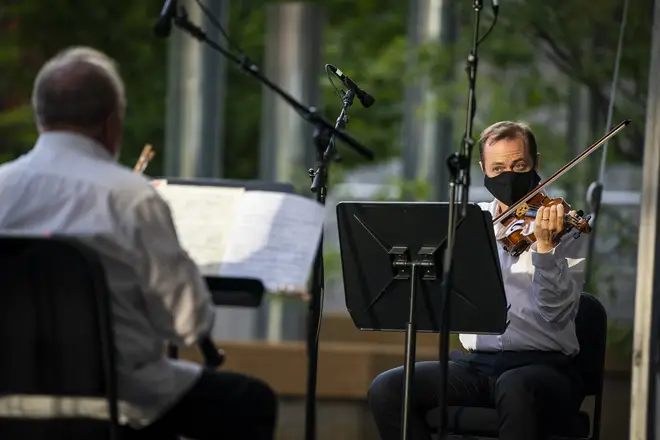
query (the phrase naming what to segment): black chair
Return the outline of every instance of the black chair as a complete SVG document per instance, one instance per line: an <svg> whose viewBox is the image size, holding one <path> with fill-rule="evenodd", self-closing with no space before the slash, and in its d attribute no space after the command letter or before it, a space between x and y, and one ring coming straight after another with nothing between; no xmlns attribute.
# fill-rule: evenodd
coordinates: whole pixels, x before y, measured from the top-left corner
<svg viewBox="0 0 660 440"><path fill-rule="evenodd" d="M0 436L3 440L76 439L119 439L119 433L114 346L109 299L104 271L95 253L88 248L72 240L60 238L0 236L0 336L2 353L0 365ZM39 402L41 410L33 406L31 411L15 413L8 400L34 403ZM70 403L87 408L81 412L71 410Z"/></svg>
<svg viewBox="0 0 660 440"><path fill-rule="evenodd" d="M599 300L590 294L582 293L580 300L579 308L576 320L576 332L580 345L580 352L575 360L580 370L585 389L586 395L594 398L594 416L592 422L587 412L581 411L576 415L574 420L568 420L564 427L566 431L552 438L556 440L599 440L606 343L607 323L607 317L606 312ZM499 423L496 410L492 408L462 407L450 407L448 409L448 439L455 440L475 440L496 439L498 435L498 427ZM432 429L437 429L438 416L439 408L428 412L426 419Z"/></svg>

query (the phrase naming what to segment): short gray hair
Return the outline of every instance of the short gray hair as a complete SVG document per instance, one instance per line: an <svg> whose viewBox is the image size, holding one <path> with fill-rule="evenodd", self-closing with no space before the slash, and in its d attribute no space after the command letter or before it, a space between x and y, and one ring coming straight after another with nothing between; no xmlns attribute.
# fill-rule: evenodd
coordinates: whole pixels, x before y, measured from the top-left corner
<svg viewBox="0 0 660 440"><path fill-rule="evenodd" d="M73 47L60 52L42 67L35 80L32 96L32 103L37 124L41 127L50 127L60 125L66 125L88 129L98 126L114 111L123 111L125 105L124 86L115 62L102 52L88 47Z"/></svg>

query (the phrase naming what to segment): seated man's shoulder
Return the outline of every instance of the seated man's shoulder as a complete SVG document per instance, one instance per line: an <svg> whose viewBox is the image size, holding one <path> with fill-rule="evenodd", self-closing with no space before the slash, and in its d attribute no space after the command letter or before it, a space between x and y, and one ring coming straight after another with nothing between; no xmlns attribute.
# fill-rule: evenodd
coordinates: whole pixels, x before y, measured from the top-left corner
<svg viewBox="0 0 660 440"><path fill-rule="evenodd" d="M11 175L15 173L20 170L24 162L23 156L18 158L7 162L0 163L0 177L6 177Z"/></svg>
<svg viewBox="0 0 660 440"><path fill-rule="evenodd" d="M487 211L492 213L494 210L495 205L496 207L496 202L494 201L490 201L492 202L480 202L476 204L481 208L482 211Z"/></svg>
<svg viewBox="0 0 660 440"><path fill-rule="evenodd" d="M128 168L119 165L114 167L112 179L108 180L109 189L115 198L127 204L135 204L142 200L152 197L157 196L157 191L152 183L144 175L134 172Z"/></svg>

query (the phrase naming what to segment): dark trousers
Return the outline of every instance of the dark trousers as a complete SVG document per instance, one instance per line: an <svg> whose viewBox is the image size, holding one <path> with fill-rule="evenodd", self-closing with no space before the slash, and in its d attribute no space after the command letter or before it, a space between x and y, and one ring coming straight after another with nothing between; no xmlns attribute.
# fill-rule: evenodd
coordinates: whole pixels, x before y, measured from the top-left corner
<svg viewBox="0 0 660 440"><path fill-rule="evenodd" d="M465 355L452 353L448 368L447 402L449 406L494 407L499 411L499 440L529 440L544 439L554 427L567 423L578 411L584 396L579 375L570 358L559 353L524 352L472 353ZM377 425L382 440L400 440L403 379L403 366L380 374L373 382L369 390L369 404ZM438 362L418 362L415 367L413 383L413 401L411 409L412 430L410 440L431 440L430 432L425 419L426 413L438 406L439 369Z"/></svg>
<svg viewBox="0 0 660 440"><path fill-rule="evenodd" d="M267 385L259 381L236 373L205 370L197 383L181 399L175 406L154 423L140 430L127 429L125 438L129 440L171 440L180 436L188 439L203 440L273 440L275 436L277 401L275 394Z"/></svg>

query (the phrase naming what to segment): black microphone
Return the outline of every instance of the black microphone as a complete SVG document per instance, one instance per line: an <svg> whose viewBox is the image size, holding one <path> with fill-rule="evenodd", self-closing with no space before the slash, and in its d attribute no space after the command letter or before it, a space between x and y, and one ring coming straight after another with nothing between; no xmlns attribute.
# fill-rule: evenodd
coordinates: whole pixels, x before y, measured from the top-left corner
<svg viewBox="0 0 660 440"><path fill-rule="evenodd" d="M165 38L169 37L171 30L172 24L172 20L175 18L177 9L177 0L166 0L159 17L153 28L154 34L158 37Z"/></svg>
<svg viewBox="0 0 660 440"><path fill-rule="evenodd" d="M363 107L368 108L374 104L375 100L373 97L358 87L356 83L349 77L343 73L340 69L328 63L327 68L329 69L339 78L346 87L354 92L359 100Z"/></svg>
<svg viewBox="0 0 660 440"><path fill-rule="evenodd" d="M497 16L499 12L499 0L492 0L492 7L494 15Z"/></svg>

